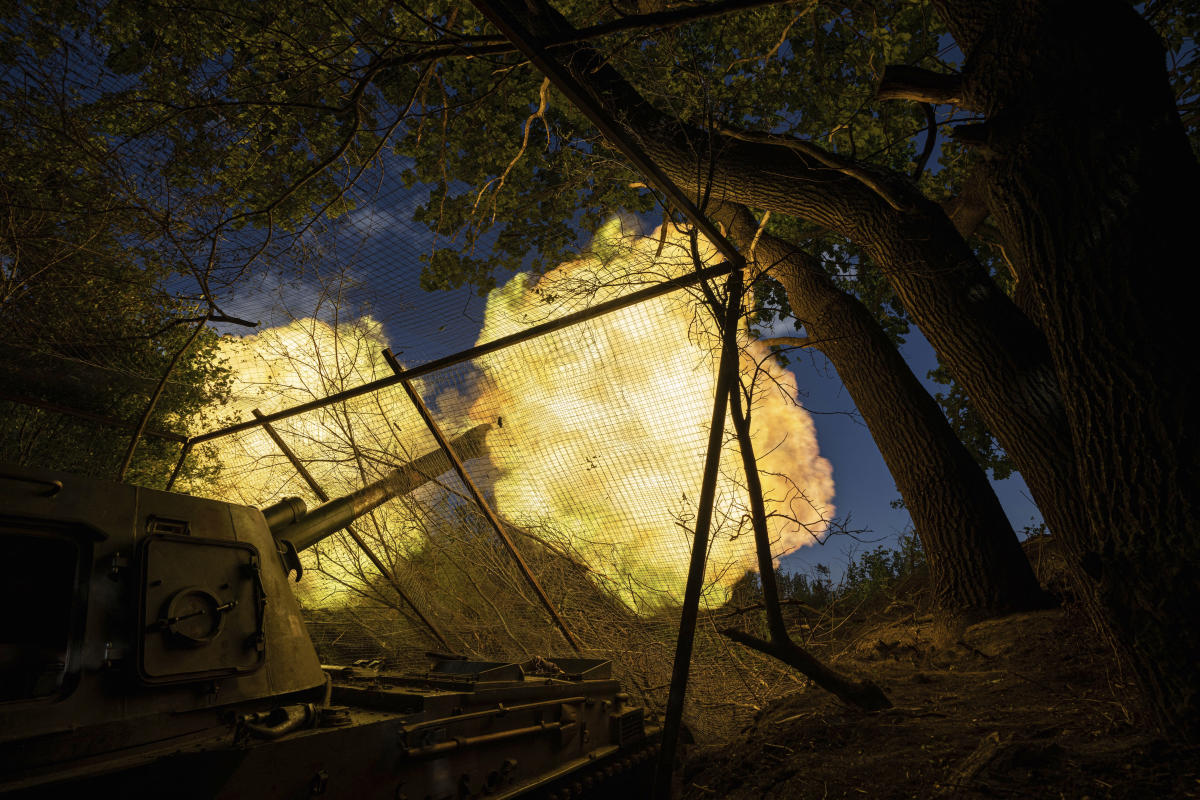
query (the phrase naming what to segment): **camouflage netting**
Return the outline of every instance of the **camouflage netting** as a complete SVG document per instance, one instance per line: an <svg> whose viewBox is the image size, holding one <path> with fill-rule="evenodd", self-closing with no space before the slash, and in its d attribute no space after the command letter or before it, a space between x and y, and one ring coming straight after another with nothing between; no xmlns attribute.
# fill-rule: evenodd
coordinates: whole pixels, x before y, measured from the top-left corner
<svg viewBox="0 0 1200 800"><path fill-rule="evenodd" d="M427 374L414 381L441 428L452 438L486 425L486 449L466 462L473 481L494 505L541 587L590 655L611 656L632 690L656 705L666 693L692 536L714 388L715 327L697 292L684 289ZM451 471L362 519L354 528L455 651L495 660L571 652L512 556ZM381 350L406 351L406 342L389 340L387 323L368 316L338 319L304 318L220 343L235 376L226 414L247 421L255 409L270 414L394 375ZM382 659L393 667L420 667L424 651L444 649L353 541L341 533L305 553L306 577L297 588L324 657L331 662ZM275 430L331 496L344 494L438 448L401 386L392 386L274 422ZM692 269L686 238L671 234L657 261L658 239L635 237L615 223L602 233L604 258L589 255L534 282L522 274L491 294L477 341L483 343ZM756 378L754 427L772 508L777 553L804 544L823 529L832 488L828 464L820 458L790 377L745 341L744 375ZM186 491L263 507L291 494L318 502L288 459L260 427L198 444L196 456L220 464L217 476L185 482ZM700 632L693 698L713 704L715 725L733 708L750 709L793 683L784 670L723 640L709 617ZM704 604L717 612L755 557L735 447L724 455Z"/></svg>
<svg viewBox="0 0 1200 800"><path fill-rule="evenodd" d="M413 221L411 213L435 188L405 176L412 159L391 147L351 149L320 178L339 187L330 200L275 227L231 186L179 179L181 146L168 115L135 135L101 137L88 128L123 112L120 94L136 77L85 42L37 53L4 74L5 161L31 165L6 176L0 324L4 461L117 477L135 424L149 404L155 406L125 480L163 489L183 440L313 401L393 376L385 347L409 370L718 262L706 242L693 248L685 225L655 228L649 217L618 216L574 247L576 258L542 275L506 271L486 299L472 287L428 289L432 252L457 240ZM484 448L464 454L471 477L496 510L541 587L589 655L609 657L631 692L657 709L666 699L709 429L719 336L703 294L693 285L500 350L421 373L414 386L450 438L487 425ZM381 660L392 668L423 669L427 650L445 650L493 660L569 654L570 649L514 559L452 471L358 520L354 529L390 574L385 577L347 533L338 533L304 554L305 579L295 587L324 660ZM721 730L800 680L776 664L717 635L733 584L756 566L739 458L726 441L690 691L690 722L700 732ZM833 482L791 375L742 331L742 377L752 397L754 436L770 506L775 556L815 541L833 515ZM274 428L330 496L351 491L438 447L401 386L395 384L275 421ZM188 452L175 490L260 507L294 494L316 505L313 492L261 426L206 439ZM476 187L457 181L448 192L478 208L477 230L458 243L483 257L499 232L480 222L497 187L494 178ZM211 134L239 153L238 132L212 123ZM414 606L446 637L444 646L415 615ZM77 109L75 116L55 113L57 100Z"/></svg>

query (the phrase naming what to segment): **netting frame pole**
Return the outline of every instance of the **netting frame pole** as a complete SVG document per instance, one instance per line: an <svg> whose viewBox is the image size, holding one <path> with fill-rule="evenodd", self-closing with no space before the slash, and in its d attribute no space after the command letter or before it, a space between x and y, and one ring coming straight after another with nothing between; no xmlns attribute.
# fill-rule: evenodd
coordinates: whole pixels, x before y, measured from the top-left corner
<svg viewBox="0 0 1200 800"><path fill-rule="evenodd" d="M165 486L165 491L171 491L181 471L183 465L193 446L194 442L191 438L184 440L178 460Z"/></svg>
<svg viewBox="0 0 1200 800"><path fill-rule="evenodd" d="M733 267L727 262L700 271L662 281L650 286L596 305L465 350L426 362L405 371L407 378L414 379L453 366L574 325L696 284L704 280L727 275ZM264 420L274 422L394 386L402 379L397 375L392 375L266 415ZM193 443L201 443L255 428L262 424L257 420L248 420L193 436Z"/></svg>
<svg viewBox="0 0 1200 800"><path fill-rule="evenodd" d="M344 528L353 541L368 558L383 577L432 635L438 644L448 651L453 650L442 633L421 611L403 589L393 574L386 567L351 524ZM265 415L257 408L253 408L251 414L261 422L264 430L292 465L316 496L323 502L327 502L331 499L327 492L319 485L303 463L270 423L264 421Z"/></svg>
<svg viewBox="0 0 1200 800"><path fill-rule="evenodd" d="M562 634L577 654L582 654L581 645L540 584L505 529L503 524L473 480L421 397L412 385L407 373L389 349L385 348L382 352L385 359L397 376L401 385L434 438L453 466L455 471L473 499L513 557L523 575Z"/></svg>
<svg viewBox="0 0 1200 800"><path fill-rule="evenodd" d="M688 683L708 551L730 393L737 378L739 361L737 333L741 311L742 271L736 269L727 279L721 350L701 490L697 505L696 524L672 671L672 676L664 718L661 751L656 765L652 795L657 800L666 800L670 797L677 748Z"/></svg>

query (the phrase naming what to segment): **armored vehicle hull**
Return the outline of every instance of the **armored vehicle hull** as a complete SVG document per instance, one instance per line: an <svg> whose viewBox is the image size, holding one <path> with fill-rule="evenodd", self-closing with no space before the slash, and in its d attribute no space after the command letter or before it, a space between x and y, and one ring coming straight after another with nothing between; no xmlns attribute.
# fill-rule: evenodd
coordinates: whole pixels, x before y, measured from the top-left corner
<svg viewBox="0 0 1200 800"><path fill-rule="evenodd" d="M639 796L659 731L620 689L604 659L569 658L500 663L437 656L426 673L405 675L362 666L321 665L287 581L297 548L272 533L276 512L95 480L24 469L0 468L0 549L14 578L0 589L6 611L14 618L0 633L0 795L16 797L78 796L81 791L114 791L128 797L229 798L310 797L438 799Z"/></svg>

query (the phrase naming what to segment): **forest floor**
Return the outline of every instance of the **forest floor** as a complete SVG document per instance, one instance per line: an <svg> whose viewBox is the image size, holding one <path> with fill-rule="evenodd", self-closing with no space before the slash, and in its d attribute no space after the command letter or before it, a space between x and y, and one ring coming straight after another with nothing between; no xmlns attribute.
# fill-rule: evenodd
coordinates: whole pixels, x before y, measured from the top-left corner
<svg viewBox="0 0 1200 800"><path fill-rule="evenodd" d="M810 650L842 672L873 680L884 690L895 707L876 713L859 712L812 685L763 709L746 729L732 732L728 740L689 746L677 784L685 800L846 798L1200 798L1200 750L1181 747L1151 733L1134 689L1113 662L1112 655L1068 597L1062 608L993 619L966 627L958 637L934 636L930 617L920 610L919 589L890 597L885 608L856 614ZM1032 559L1049 589L1061 588L1061 578L1044 543L1033 543Z"/></svg>

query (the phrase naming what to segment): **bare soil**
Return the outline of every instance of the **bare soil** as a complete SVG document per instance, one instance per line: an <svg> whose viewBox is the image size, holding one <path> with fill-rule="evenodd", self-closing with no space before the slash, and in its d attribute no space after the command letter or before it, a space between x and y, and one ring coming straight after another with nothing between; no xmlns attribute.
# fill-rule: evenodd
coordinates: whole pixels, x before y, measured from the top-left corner
<svg viewBox="0 0 1200 800"><path fill-rule="evenodd" d="M874 680L888 695L895 707L871 714L847 706L812 685L762 710L746 729L731 731L728 740L689 747L679 779L680 795L688 800L720 798L928 798L1200 798L1200 753L1154 735L1136 693L1080 611L1067 598L1062 608L983 621L951 634L934 630L931 617L921 612L918 591L892 599L885 608L839 625L835 634L811 645L814 653L842 671ZM1060 577L1039 558L1044 583L1058 589Z"/></svg>

